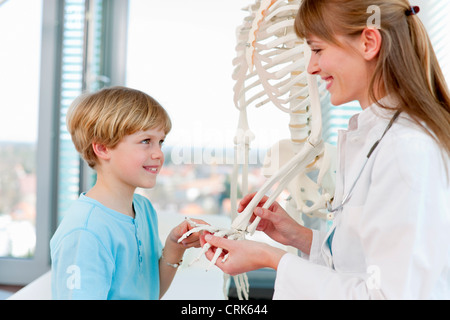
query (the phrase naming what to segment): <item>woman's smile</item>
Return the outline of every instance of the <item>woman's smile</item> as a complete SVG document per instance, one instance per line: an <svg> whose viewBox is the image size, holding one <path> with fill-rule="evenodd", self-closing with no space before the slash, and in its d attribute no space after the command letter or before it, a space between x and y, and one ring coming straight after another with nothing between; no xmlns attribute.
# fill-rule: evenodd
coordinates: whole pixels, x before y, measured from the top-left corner
<svg viewBox="0 0 450 320"><path fill-rule="evenodd" d="M331 76L327 77L322 77L322 80L326 81L327 85L326 88L328 91L331 87L333 83L333 79L335 79Z"/></svg>

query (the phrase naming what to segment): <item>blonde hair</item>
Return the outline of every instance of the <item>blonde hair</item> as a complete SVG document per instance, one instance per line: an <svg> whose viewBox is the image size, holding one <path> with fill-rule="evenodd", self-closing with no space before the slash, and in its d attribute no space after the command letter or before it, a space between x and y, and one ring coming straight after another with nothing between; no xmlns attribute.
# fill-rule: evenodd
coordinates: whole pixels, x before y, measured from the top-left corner
<svg viewBox="0 0 450 320"><path fill-rule="evenodd" d="M92 147L92 143L97 143L102 144L109 148L114 148L124 136L132 134L139 131L143 131L151 129L162 129L167 135L171 129L171 121L167 113L161 105L154 99L148 95L138 90L122 87L112 87L93 93L84 94L79 97L73 102L68 111L66 121L68 130L71 135L74 145L77 150L90 167L94 168L97 163L97 158Z"/></svg>
<svg viewBox="0 0 450 320"><path fill-rule="evenodd" d="M380 14L379 28L382 38L382 42L376 67L369 90L369 95L373 101L377 101L374 83L383 83L385 92L397 98L400 103L396 108L407 113L420 126L426 130L446 152L450 157L450 93L424 25L417 15L406 15L411 6L407 0L303 0L295 21L295 29L300 38L307 38L312 35L316 36L327 42L342 46L337 40L336 35L357 36L366 28L372 12L368 10L369 6L378 6Z"/></svg>

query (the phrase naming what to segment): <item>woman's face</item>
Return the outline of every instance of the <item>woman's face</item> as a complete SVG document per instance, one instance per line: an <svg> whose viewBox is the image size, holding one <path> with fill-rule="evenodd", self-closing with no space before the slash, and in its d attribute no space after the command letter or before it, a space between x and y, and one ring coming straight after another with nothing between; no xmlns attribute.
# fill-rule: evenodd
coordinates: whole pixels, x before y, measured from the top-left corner
<svg viewBox="0 0 450 320"><path fill-rule="evenodd" d="M349 37L337 36L337 40L346 46L341 47L314 36L311 36L306 40L312 51L311 58L307 71L311 74L320 76L327 84L327 89L330 93L331 97L331 103L334 105L340 105L351 101L358 100L363 109L370 105L368 94L368 90L372 73L371 63L368 62L361 53L362 47L361 39L358 37L351 38Z"/></svg>

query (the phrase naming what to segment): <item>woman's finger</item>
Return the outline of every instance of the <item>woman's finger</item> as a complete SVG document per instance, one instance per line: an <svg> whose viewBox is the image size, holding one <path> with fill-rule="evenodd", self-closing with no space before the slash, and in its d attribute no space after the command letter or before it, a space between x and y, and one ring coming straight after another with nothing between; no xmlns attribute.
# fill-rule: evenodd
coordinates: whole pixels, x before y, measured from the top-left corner
<svg viewBox="0 0 450 320"><path fill-rule="evenodd" d="M242 212L248 204L253 198L255 196L256 192L254 193L248 194L242 198L239 204L238 212Z"/></svg>
<svg viewBox="0 0 450 320"><path fill-rule="evenodd" d="M208 242L211 246L221 248L227 250L229 250L234 242L233 240L229 240L224 238L214 236L210 234L206 234L204 238L206 242Z"/></svg>
<svg viewBox="0 0 450 320"><path fill-rule="evenodd" d="M244 197L240 202L239 205L238 212L242 212L253 199L256 194L256 191L255 193L249 194ZM263 197L258 204L258 206L262 206L268 199L268 197L267 196L263 196Z"/></svg>

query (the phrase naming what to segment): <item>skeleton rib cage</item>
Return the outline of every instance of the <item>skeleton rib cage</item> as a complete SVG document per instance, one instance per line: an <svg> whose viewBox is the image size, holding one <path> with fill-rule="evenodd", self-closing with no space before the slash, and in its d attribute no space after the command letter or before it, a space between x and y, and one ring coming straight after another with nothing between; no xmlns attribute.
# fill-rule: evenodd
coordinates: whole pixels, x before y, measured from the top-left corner
<svg viewBox="0 0 450 320"><path fill-rule="evenodd" d="M235 147L235 157L231 181L231 211L237 212L238 177L240 168L242 179L240 184L243 195L248 192L248 169L249 149L254 136L248 125L247 110L251 105L257 108L271 104L290 116L289 128L291 136L289 140L278 141L268 152L265 161L263 171L268 179L242 213L234 217L231 228L226 230L208 226L193 225L195 228L183 236L180 240L192 233L201 230L207 230L218 236L239 240L244 238L246 234L253 234L259 222L258 218L249 223L255 207L266 194L268 198L263 207L268 208L273 203L283 190L287 189L290 195L285 208L292 217L302 224L302 214L325 219L333 218L326 210L326 204L334 194L335 148L325 143L322 139L321 103L328 99L324 86L316 77L308 74L306 70L311 52L306 43L297 37L294 30L294 20L302 0L258 0L246 9L249 13L237 31L236 57L233 61L234 69L233 78L236 82L234 88L234 103L239 112L238 128L234 139ZM245 273L234 277L239 299L248 299L248 281ZM219 247L210 265L214 265L222 251ZM317 176L316 182L308 176L310 172L315 172ZM202 254L209 249L205 244Z"/></svg>

